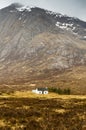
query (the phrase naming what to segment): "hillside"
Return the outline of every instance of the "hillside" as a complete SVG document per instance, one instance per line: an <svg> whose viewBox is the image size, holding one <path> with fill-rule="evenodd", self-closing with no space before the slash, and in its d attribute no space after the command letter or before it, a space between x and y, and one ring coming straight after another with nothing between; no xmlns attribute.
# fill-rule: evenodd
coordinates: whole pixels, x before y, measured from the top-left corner
<svg viewBox="0 0 86 130"><path fill-rule="evenodd" d="M86 76L86 72L85 74L86 68L86 22L83 21L77 18L74 18L66 16L61 14L46 10L36 7L28 7L30 6L24 7L19 4L13 4L9 6L0 10L0 84L4 86L7 85L21 85L19 84L25 85L25 84L29 86L29 89L31 89L30 84L32 84L36 81L36 85L43 86L45 85L50 86L60 87L64 86L65 87L69 87L74 91L77 93L86 94L85 90L86 86L86 80L85 82ZM77 79L78 75L80 76L80 79ZM78 70L78 69L80 70L78 74ZM70 72L67 70L71 70ZM81 89L82 87L82 91L80 91Z"/></svg>

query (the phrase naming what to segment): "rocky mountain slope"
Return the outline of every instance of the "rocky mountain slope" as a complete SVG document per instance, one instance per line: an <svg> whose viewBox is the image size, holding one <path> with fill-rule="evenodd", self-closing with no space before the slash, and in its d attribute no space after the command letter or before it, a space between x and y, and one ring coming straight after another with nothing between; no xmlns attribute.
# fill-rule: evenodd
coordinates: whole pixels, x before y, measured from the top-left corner
<svg viewBox="0 0 86 130"><path fill-rule="evenodd" d="M27 6L25 7L19 4L13 4L9 6L0 10L0 82L1 84L5 83L9 83L14 80L15 81L20 80L18 81L24 80L24 82L28 81L30 79L27 77L36 76L40 76L40 75L50 71L56 70L57 72L66 69L71 68L74 66L85 66L86 64L86 22L79 20L81 19L71 17L39 8L37 7L31 7Z"/></svg>

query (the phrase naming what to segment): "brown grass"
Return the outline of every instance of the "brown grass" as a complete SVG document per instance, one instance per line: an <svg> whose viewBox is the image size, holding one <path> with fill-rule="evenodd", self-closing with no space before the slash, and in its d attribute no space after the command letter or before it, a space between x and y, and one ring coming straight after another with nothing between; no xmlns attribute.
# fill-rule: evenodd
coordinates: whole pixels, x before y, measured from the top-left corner
<svg viewBox="0 0 86 130"><path fill-rule="evenodd" d="M52 93L50 93L47 95L41 95L33 94L32 92L28 91L21 92L17 91L17 92L6 95L5 93L0 96L0 130L85 130L86 122L86 96L72 95L67 95L69 96L64 95L60 95Z"/></svg>
<svg viewBox="0 0 86 130"><path fill-rule="evenodd" d="M41 99L39 98L48 99L58 98L63 99L86 99L86 95L61 95L54 93L49 92L49 94L44 95L43 93L42 95L33 93L30 91L16 91L16 92L8 94L6 93L2 93L4 94L0 95L0 98L36 98Z"/></svg>

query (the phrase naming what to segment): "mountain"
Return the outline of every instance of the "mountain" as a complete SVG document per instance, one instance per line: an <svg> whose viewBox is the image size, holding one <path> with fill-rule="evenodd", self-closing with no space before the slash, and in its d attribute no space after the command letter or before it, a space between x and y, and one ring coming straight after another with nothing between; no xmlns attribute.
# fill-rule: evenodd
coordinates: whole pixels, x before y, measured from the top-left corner
<svg viewBox="0 0 86 130"><path fill-rule="evenodd" d="M36 80L36 81L41 79L40 83L42 80L46 81L46 78L52 77L56 76L58 77L58 74L61 74L73 68L81 67L83 66L86 71L85 65L86 67L86 22L81 20L77 18L71 17L50 11L46 10L36 7L23 6L19 4L11 4L11 5L7 7L0 10L0 84L23 84L27 83L27 84ZM57 81L59 79L57 78L56 78Z"/></svg>

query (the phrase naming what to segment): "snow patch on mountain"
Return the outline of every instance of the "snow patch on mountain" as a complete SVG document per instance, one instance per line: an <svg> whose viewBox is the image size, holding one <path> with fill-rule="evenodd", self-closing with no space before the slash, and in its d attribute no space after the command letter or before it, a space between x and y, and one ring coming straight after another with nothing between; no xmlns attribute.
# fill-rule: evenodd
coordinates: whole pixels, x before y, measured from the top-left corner
<svg viewBox="0 0 86 130"><path fill-rule="evenodd" d="M17 7L16 9L21 12L25 10L29 11L30 12L31 12L31 8L33 8L33 6L23 6L21 7Z"/></svg>
<svg viewBox="0 0 86 130"><path fill-rule="evenodd" d="M74 30L73 25L74 24L64 23L58 22L57 21L56 26L62 29L68 29L73 28Z"/></svg>
<svg viewBox="0 0 86 130"><path fill-rule="evenodd" d="M73 27L72 31L73 29L73 32L76 28L77 27Z"/></svg>
<svg viewBox="0 0 86 130"><path fill-rule="evenodd" d="M19 17L19 21L20 20L23 18Z"/></svg>
<svg viewBox="0 0 86 130"><path fill-rule="evenodd" d="M82 37L85 39L86 39L86 36Z"/></svg>
<svg viewBox="0 0 86 130"><path fill-rule="evenodd" d="M55 15L55 18L60 17L60 18L64 16L62 14L51 11L46 10L46 14Z"/></svg>
<svg viewBox="0 0 86 130"><path fill-rule="evenodd" d="M59 28L65 30L63 29L71 31L72 33L76 35L77 33L74 32L74 31L76 28L73 23L66 23L56 22L56 26Z"/></svg>
<svg viewBox="0 0 86 130"><path fill-rule="evenodd" d="M15 11L11 10L10 9L10 13L13 13Z"/></svg>
<svg viewBox="0 0 86 130"><path fill-rule="evenodd" d="M52 15L56 15L58 13L55 12L46 10L46 13Z"/></svg>

